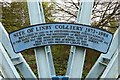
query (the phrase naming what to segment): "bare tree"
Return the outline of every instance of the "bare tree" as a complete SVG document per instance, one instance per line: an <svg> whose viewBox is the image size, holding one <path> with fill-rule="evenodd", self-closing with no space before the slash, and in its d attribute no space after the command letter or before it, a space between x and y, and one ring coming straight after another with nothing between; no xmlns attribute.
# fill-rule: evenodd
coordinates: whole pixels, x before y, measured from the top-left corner
<svg viewBox="0 0 120 80"><path fill-rule="evenodd" d="M91 24L96 27L103 28L107 27L111 28L115 28L117 26L119 18L118 19L118 15L120 15L120 11L119 13L118 11L120 7L120 2L118 1L113 0L111 1L107 1L95 0L93 8L92 16L92 20ZM53 2L56 6L57 7L55 13L53 14L58 14L53 17L57 17L59 18L55 18L62 21L71 22L75 22L76 18L77 18L77 14L79 7L79 0L76 2L75 2L72 0L62 0L62 2L61 3L55 2Z"/></svg>
<svg viewBox="0 0 120 80"><path fill-rule="evenodd" d="M96 23L98 24L94 24L95 26L102 27L107 26L108 27L112 27L109 25L111 22L115 22L118 21L117 15L119 15L120 13L118 13L118 8L119 10L120 6L119 2L115 1L107 2L96 1L98 2L95 2L94 8L93 11L93 18L91 19L99 18L97 22ZM99 7L99 8L96 7L100 6Z"/></svg>

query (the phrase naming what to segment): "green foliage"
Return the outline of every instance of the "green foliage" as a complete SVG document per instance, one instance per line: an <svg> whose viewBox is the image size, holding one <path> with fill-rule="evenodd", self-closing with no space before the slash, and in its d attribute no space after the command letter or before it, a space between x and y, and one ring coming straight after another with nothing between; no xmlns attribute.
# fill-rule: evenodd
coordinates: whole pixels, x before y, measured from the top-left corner
<svg viewBox="0 0 120 80"><path fill-rule="evenodd" d="M52 14L55 8L55 5L52 3L46 2L41 3L43 4L43 8L45 17L45 21L48 22L54 22L54 17L53 19Z"/></svg>
<svg viewBox="0 0 120 80"><path fill-rule="evenodd" d="M29 26L30 24L28 11L27 4L26 2L11 2L13 3L9 3L8 6L6 6L2 5L2 20L1 21L4 26L8 32L14 31L22 28L25 27ZM52 17L52 13L54 9L55 6L52 4L47 2L43 2L43 6L45 17L46 22L54 22L54 18Z"/></svg>
<svg viewBox="0 0 120 80"><path fill-rule="evenodd" d="M28 49L30 50L27 50L23 52L22 53L22 54L26 60L28 64L29 64L32 70L38 78L38 73L37 75L38 71L37 73L37 68L35 56L33 49Z"/></svg>
<svg viewBox="0 0 120 80"><path fill-rule="evenodd" d="M110 23L109 21L109 26L111 27L108 27L108 31L112 32L113 34L117 29L118 21L114 18L110 20L112 21Z"/></svg>
<svg viewBox="0 0 120 80"><path fill-rule="evenodd" d="M54 45L53 47L52 45L52 50L53 58L55 66L57 76L58 75L65 75L67 67L68 58L69 56L70 46L62 45Z"/></svg>
<svg viewBox="0 0 120 80"><path fill-rule="evenodd" d="M3 4L2 7L2 23L8 32L10 32L16 30L17 30L24 27L29 25L29 21L28 14L27 6L26 2L11 2L13 3L9 3L9 6L5 6L5 8Z"/></svg>
<svg viewBox="0 0 120 80"><path fill-rule="evenodd" d="M85 62L83 70L83 77L84 79L94 64L97 60L100 54L101 53L90 49L86 49L86 53L88 53L86 55Z"/></svg>

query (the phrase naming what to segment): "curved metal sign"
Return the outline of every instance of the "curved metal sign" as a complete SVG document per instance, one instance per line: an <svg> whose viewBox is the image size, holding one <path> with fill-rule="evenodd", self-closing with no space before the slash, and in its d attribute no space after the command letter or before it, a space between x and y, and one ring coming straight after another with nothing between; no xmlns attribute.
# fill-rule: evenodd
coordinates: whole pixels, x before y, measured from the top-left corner
<svg viewBox="0 0 120 80"><path fill-rule="evenodd" d="M51 45L58 44L62 44L75 46L79 46L88 48L92 49L105 53L107 52L109 47L112 40L112 34L110 33L97 28L95 28L85 25L78 24L64 23L45 23L47 24L43 24L33 25L23 29L10 33L10 38L13 48L16 53L20 52L26 49L33 48L40 46Z"/></svg>

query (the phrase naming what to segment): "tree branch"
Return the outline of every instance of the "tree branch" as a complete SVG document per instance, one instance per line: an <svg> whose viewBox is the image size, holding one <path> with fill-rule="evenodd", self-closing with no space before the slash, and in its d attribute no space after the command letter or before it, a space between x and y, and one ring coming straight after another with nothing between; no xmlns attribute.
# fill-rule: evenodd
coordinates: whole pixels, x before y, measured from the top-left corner
<svg viewBox="0 0 120 80"><path fill-rule="evenodd" d="M74 0L71 0L73 5L77 8L78 11L79 7L72 1Z"/></svg>
<svg viewBox="0 0 120 80"><path fill-rule="evenodd" d="M78 17L77 16L69 11L66 10L58 5L54 3L59 9L61 11L65 11L63 12L70 14L68 15L73 15L74 17Z"/></svg>
<svg viewBox="0 0 120 80"><path fill-rule="evenodd" d="M109 22L105 20L107 19L111 19L112 16L116 13L120 6L120 4L116 4L112 13L110 14L99 22L96 26L102 26L102 27L106 24ZM117 5L118 5L118 6L117 7Z"/></svg>

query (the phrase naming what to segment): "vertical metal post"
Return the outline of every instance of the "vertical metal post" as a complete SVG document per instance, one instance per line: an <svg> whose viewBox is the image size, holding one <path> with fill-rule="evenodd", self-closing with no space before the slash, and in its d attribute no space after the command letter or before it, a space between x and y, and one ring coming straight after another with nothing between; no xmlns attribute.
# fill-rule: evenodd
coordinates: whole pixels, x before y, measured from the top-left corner
<svg viewBox="0 0 120 80"><path fill-rule="evenodd" d="M55 73L53 62L51 51L50 46L46 46L44 47L39 47L34 49L36 58L37 65L39 78L52 78L53 75L54 77ZM32 1L34 0L27 0L28 2L28 6L30 21L31 25L36 24L45 23L44 15L42 6L42 2L40 2L37 0Z"/></svg>
<svg viewBox="0 0 120 80"><path fill-rule="evenodd" d="M86 52L85 48L78 47L72 46L71 47L70 55L69 59L67 71L66 76L69 76L69 78L82 78L82 74L84 63ZM83 1L85 0L80 0L80 6L77 18L77 23L89 25L90 23L92 11L93 5L94 0L90 0L86 1L87 0Z"/></svg>

